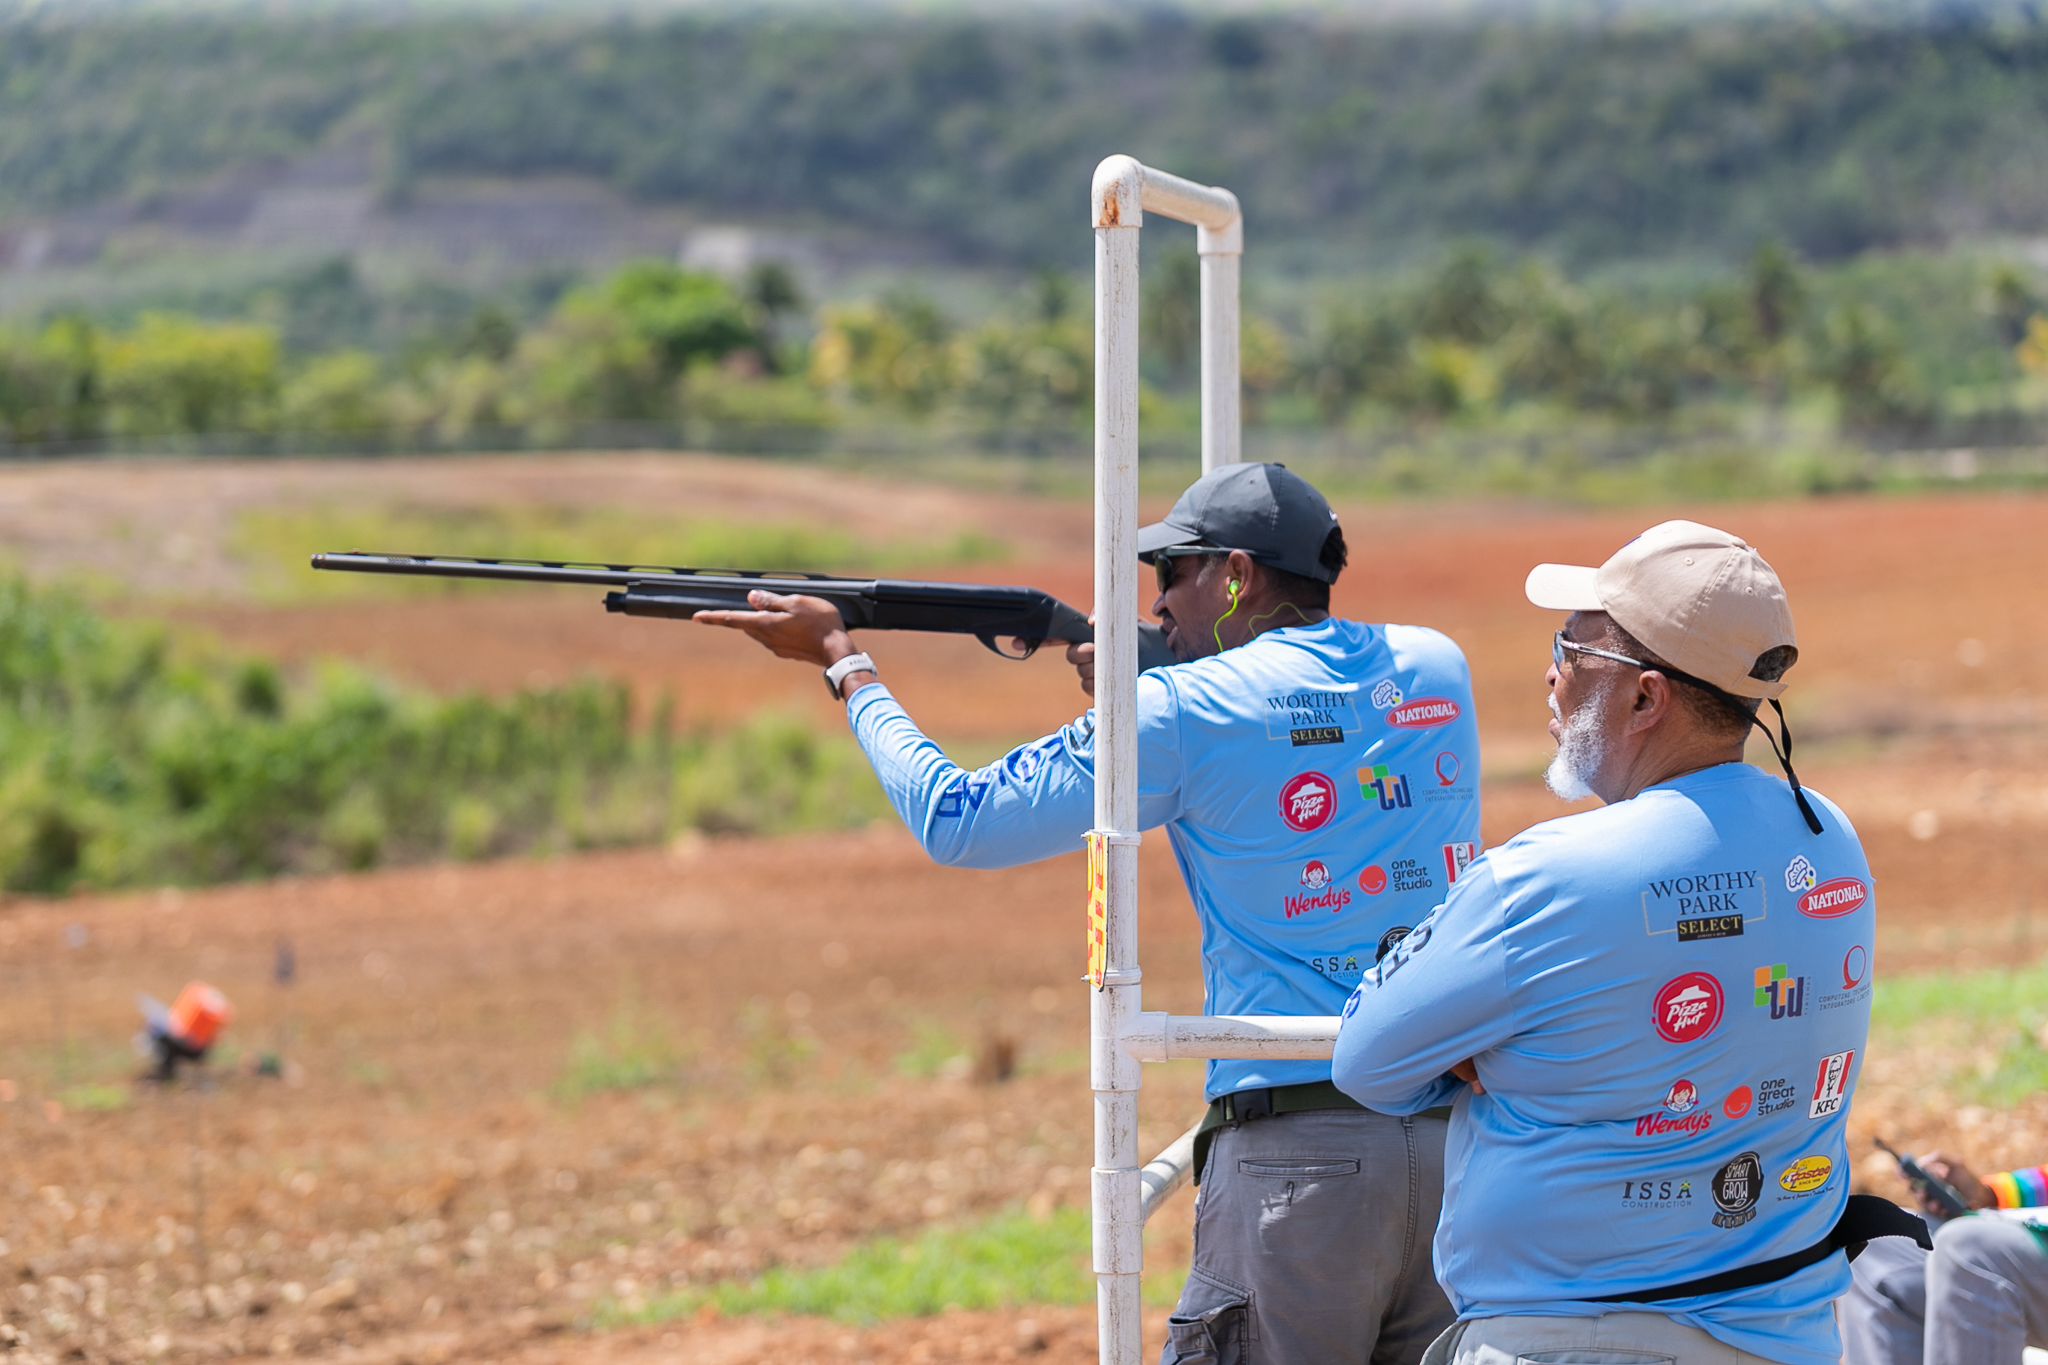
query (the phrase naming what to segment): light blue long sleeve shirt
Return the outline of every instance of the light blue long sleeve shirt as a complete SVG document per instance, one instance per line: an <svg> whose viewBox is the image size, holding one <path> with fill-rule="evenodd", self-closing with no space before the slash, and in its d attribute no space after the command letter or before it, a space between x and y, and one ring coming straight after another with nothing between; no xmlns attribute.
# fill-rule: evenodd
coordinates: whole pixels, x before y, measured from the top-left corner
<svg viewBox="0 0 2048 1365"><path fill-rule="evenodd" d="M1372 1108L1407 1113L1455 1099L1447 1146L1445 1201L1433 1249L1436 1272L1462 1319L1511 1314L1584 1316L1650 1305L1592 1304L1589 1297L1669 1286L1783 1256L1821 1241L1844 1210L1851 1174L1845 1142L1848 1101L1865 1057L1875 906L1868 864L1848 819L1808 787L1827 832L1810 835L1784 781L1739 762L1684 775L1617 804L1541 824L1485 854L1430 917L1363 980L1347 1005L1333 1064L1336 1083ZM1835 1365L1841 1349L1829 1302L1849 1287L1846 1258L1835 1256L1770 1285L1654 1305L1736 1347L1786 1365ZM1483 1096L1445 1073L1473 1058Z"/></svg>
<svg viewBox="0 0 2048 1365"><path fill-rule="evenodd" d="M1200 921L1207 1009L1218 1014L1334 1015L1378 952L1426 914L1477 855L1479 750L1467 666L1456 644L1434 630L1333 620L1273 630L1213 657L1145 672L1138 680L1139 822L1143 829L1165 827ZM848 698L849 721L895 808L935 861L960 867L1009 867L1076 850L1093 822L1094 712L976 772L952 763L879 683ZM1329 1079L1330 1065L1321 1061L1211 1062L1207 1094Z"/></svg>

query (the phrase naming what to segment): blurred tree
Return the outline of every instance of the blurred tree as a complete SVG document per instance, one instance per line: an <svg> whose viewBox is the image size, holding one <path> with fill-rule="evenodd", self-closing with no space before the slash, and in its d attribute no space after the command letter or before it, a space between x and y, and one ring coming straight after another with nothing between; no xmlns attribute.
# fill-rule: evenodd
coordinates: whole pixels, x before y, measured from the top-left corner
<svg viewBox="0 0 2048 1365"><path fill-rule="evenodd" d="M304 432L366 432L391 427L393 415L385 397L385 381L378 357L360 350L341 350L314 358L283 386L280 404L282 424L286 430Z"/></svg>
<svg viewBox="0 0 2048 1365"><path fill-rule="evenodd" d="M0 440L14 445L74 440L96 435L102 418L98 332L88 323L76 317L61 317L34 333L0 332Z"/></svg>
<svg viewBox="0 0 2048 1365"><path fill-rule="evenodd" d="M1141 332L1164 363L1165 377L1172 384L1179 387L1189 381L1200 351L1200 263L1194 249L1178 245L1167 248L1154 268L1142 273Z"/></svg>
<svg viewBox="0 0 2048 1365"><path fill-rule="evenodd" d="M1423 337L1471 346L1484 345L1497 340L1508 319L1508 309L1501 295L1496 262L1491 251L1482 243L1470 242L1458 244L1423 286L1414 305L1414 328Z"/></svg>
<svg viewBox="0 0 2048 1365"><path fill-rule="evenodd" d="M2013 262L2005 261L1993 264L1987 275L1985 289L1985 310L1989 315L2001 346L2009 352L2027 338L2030 320L2041 311L2041 302L2027 273Z"/></svg>
<svg viewBox="0 0 2048 1365"><path fill-rule="evenodd" d="M273 422L279 383L278 335L270 327L235 323L210 323L168 314L146 314L131 331L111 338L104 347L105 393L111 427L121 433L142 435L264 430Z"/></svg>
<svg viewBox="0 0 2048 1365"><path fill-rule="evenodd" d="M1930 415L1931 404L1917 386L1896 331L1869 305L1853 302L1834 308L1826 318L1818 367L1821 378L1835 390L1841 403L1843 420L1851 426L1872 427L1922 421Z"/></svg>

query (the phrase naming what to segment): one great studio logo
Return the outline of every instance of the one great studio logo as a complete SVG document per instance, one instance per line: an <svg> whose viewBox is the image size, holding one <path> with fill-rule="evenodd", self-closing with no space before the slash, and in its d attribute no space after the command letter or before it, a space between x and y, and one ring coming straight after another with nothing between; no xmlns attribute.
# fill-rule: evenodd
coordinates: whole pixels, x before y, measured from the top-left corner
<svg viewBox="0 0 2048 1365"><path fill-rule="evenodd" d="M1293 747L1343 743L1347 735L1357 735L1362 728L1355 703L1356 686L1323 690L1299 690L1266 697L1265 721L1269 740L1287 739Z"/></svg>
<svg viewBox="0 0 2048 1365"><path fill-rule="evenodd" d="M1704 870L1647 883L1641 893L1646 934L1653 936L1675 934L1679 943L1743 936L1745 925L1766 919L1765 879L1761 869Z"/></svg>

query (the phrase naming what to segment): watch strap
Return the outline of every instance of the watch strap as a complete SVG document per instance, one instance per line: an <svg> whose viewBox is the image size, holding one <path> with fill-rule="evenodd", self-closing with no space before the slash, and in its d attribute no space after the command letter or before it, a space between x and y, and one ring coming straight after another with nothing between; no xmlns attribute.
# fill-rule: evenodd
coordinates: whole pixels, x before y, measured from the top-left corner
<svg viewBox="0 0 2048 1365"><path fill-rule="evenodd" d="M864 652L858 652L843 657L825 669L823 675L829 691L836 700L840 698L840 690L844 679L857 671L877 672L873 660Z"/></svg>

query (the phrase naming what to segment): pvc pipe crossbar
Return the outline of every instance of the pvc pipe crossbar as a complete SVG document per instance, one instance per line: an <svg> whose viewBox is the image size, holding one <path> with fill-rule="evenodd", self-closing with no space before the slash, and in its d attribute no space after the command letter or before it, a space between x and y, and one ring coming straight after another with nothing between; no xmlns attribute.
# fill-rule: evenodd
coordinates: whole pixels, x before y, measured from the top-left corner
<svg viewBox="0 0 2048 1365"><path fill-rule="evenodd" d="M1141 1012L1134 1015L1121 1038L1123 1048L1140 1061L1153 1062L1190 1058L1279 1060L1328 1059L1332 1054L1340 1021L1338 1016L1176 1016L1161 1012Z"/></svg>

